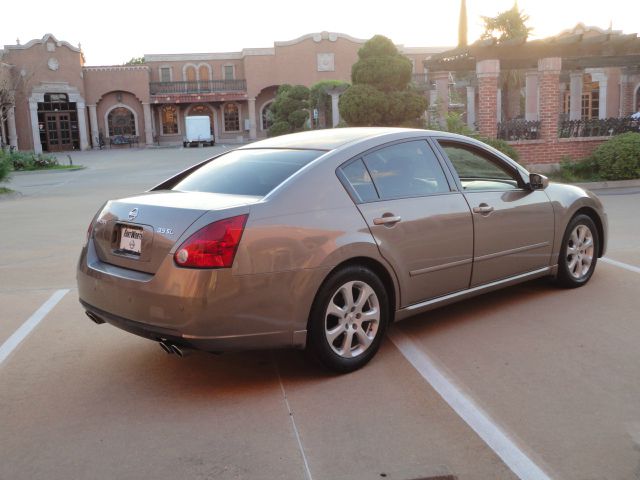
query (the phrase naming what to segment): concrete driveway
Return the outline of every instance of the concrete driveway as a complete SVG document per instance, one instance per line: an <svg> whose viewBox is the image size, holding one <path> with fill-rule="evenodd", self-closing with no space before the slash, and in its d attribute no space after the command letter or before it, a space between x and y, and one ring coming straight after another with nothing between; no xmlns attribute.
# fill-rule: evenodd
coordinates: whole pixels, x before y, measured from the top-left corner
<svg viewBox="0 0 640 480"><path fill-rule="evenodd" d="M107 325L96 326L85 317L75 290L75 265L90 219L104 201L148 189L171 174L208 157L225 148L117 150L72 154L74 161L88 167L82 171L15 174L10 186L22 195L0 199L0 479L344 479L481 479L536 478L629 480L640 475L640 188L598 190L609 212L610 248L588 286L567 292L538 280L447 307L395 324L376 358L364 369L346 376L329 375L296 351L252 352L216 356L198 352L184 359L165 355L157 345Z"/></svg>

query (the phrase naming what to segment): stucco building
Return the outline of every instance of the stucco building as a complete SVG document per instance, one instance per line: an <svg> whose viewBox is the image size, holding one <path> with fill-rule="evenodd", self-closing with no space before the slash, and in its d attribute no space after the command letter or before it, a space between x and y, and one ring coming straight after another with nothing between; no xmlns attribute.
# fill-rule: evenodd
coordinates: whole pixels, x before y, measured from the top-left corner
<svg viewBox="0 0 640 480"><path fill-rule="evenodd" d="M278 86L286 83L310 86L322 80L350 81L351 65L357 61L357 52L365 41L338 33L322 32L303 36L294 40L274 43L272 48L245 49L240 52L220 53L147 54L143 65L117 66L87 66L81 48L57 39L51 33L25 44L7 45L0 52L0 76L15 94L14 103L6 108L2 127L3 139L14 148L38 152L96 148L102 138L106 141L119 135L137 139L140 146L182 144L186 115L209 115L212 130L218 142L241 143L266 136L269 121L266 110L275 97ZM445 49L441 48L399 48L414 64L414 81L427 84L423 61L431 55Z"/></svg>

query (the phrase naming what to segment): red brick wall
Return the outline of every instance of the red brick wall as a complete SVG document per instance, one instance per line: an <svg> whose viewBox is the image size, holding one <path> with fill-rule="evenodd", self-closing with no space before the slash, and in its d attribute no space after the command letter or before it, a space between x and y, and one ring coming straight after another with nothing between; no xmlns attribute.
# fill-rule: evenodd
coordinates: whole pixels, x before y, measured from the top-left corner
<svg viewBox="0 0 640 480"><path fill-rule="evenodd" d="M496 138L497 134L497 99L498 77L488 76L478 78L479 103L477 109L477 124L479 132L483 135L492 138Z"/></svg>
<svg viewBox="0 0 640 480"><path fill-rule="evenodd" d="M593 137L589 138L580 138L554 139L550 141L540 140L507 142L519 152L519 163L526 165L557 164L568 156L573 160L579 160L584 158L591 154L598 146L609 139L609 137Z"/></svg>

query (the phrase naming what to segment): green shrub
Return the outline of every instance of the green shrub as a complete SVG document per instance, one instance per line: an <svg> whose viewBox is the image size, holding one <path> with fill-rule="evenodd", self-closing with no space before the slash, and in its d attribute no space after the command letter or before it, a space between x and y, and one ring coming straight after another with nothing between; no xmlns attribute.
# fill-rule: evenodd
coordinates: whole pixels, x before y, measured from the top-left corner
<svg viewBox="0 0 640 480"><path fill-rule="evenodd" d="M592 157L590 157L576 161L569 156L565 156L560 160L559 170L554 174L559 180L569 182L592 181L601 179L598 170L598 166L594 161Z"/></svg>
<svg viewBox="0 0 640 480"><path fill-rule="evenodd" d="M503 140L480 136L478 133L473 131L463 122L461 114L456 112L448 112L445 118L445 125L441 126L439 123L427 123L427 129L449 132L458 134L474 138L498 150L517 162L519 159L519 155L516 149Z"/></svg>
<svg viewBox="0 0 640 480"><path fill-rule="evenodd" d="M472 135L476 139L485 143L505 154L513 160L517 162L519 159L519 155L516 149L510 145L504 140L478 136Z"/></svg>
<svg viewBox="0 0 640 480"><path fill-rule="evenodd" d="M32 152L13 152L8 155L8 159L15 171L24 170L34 170L51 168L59 165L56 157L48 154L36 154Z"/></svg>
<svg viewBox="0 0 640 480"><path fill-rule="evenodd" d="M271 137L282 135L286 134L291 133L291 127L289 123L285 121L278 121L271 126L268 131L268 136Z"/></svg>
<svg viewBox="0 0 640 480"><path fill-rule="evenodd" d="M7 155L0 149L0 182L8 181L10 176L11 165Z"/></svg>
<svg viewBox="0 0 640 480"><path fill-rule="evenodd" d="M628 132L614 137L597 147L592 154L590 162L597 166L598 173L600 177L606 180L614 180L633 179L640 178L640 133Z"/></svg>

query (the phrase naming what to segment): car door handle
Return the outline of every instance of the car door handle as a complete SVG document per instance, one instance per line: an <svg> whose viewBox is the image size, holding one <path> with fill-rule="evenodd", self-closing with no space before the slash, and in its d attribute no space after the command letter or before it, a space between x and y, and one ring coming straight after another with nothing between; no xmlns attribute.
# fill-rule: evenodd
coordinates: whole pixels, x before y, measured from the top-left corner
<svg viewBox="0 0 640 480"><path fill-rule="evenodd" d="M490 206L485 203L481 203L478 207L474 207L473 210L474 213L487 214L493 211L495 207Z"/></svg>
<svg viewBox="0 0 640 480"><path fill-rule="evenodd" d="M373 221L374 225L389 225L394 224L400 221L401 221L401 216L396 216L391 215L387 216L384 216L376 218L373 219Z"/></svg>

